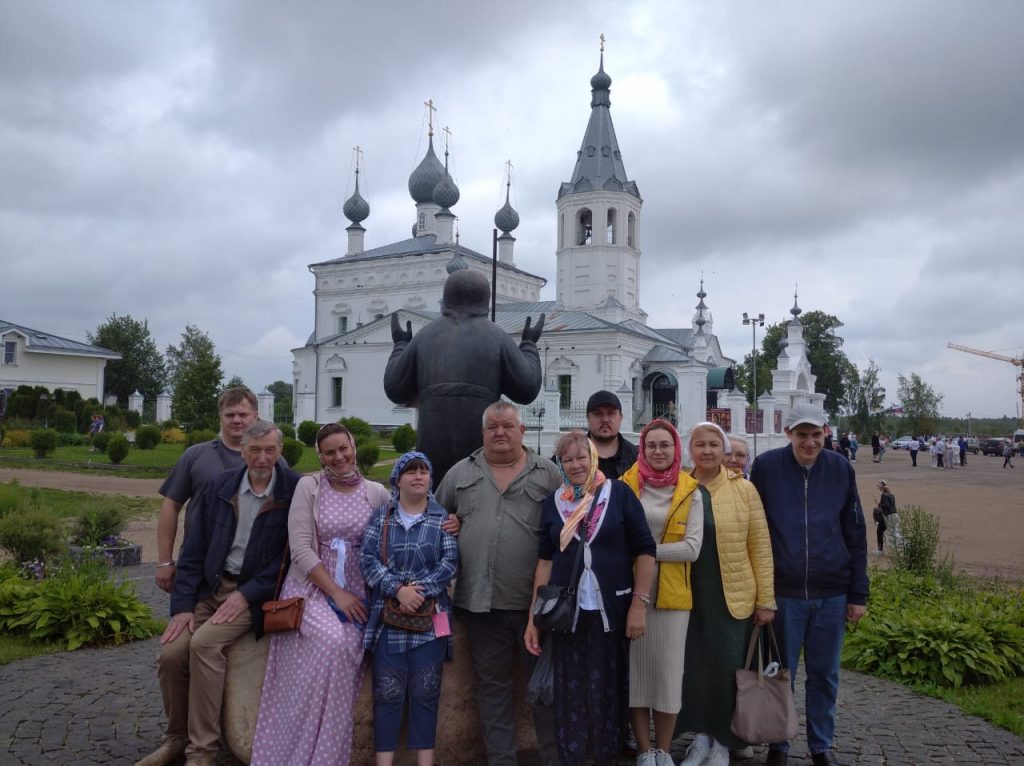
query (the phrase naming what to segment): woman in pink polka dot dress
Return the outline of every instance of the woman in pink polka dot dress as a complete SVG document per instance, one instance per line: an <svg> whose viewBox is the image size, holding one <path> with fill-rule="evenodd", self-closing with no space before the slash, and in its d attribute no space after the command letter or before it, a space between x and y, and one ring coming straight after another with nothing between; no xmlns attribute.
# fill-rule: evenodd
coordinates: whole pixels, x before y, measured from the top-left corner
<svg viewBox="0 0 1024 766"><path fill-rule="evenodd" d="M323 426L317 434L317 449L323 470L319 475L303 477L297 486L289 513L290 567L280 597L305 596L305 610L300 630L272 636L251 762L255 766L318 764L345 765L349 763L353 731L353 708L365 670L362 627L368 618L366 586L359 566L359 549L365 528L373 512L389 500L389 492L379 483L364 480L356 468L355 445L350 432L337 422ZM343 622L328 599L346 616Z"/></svg>

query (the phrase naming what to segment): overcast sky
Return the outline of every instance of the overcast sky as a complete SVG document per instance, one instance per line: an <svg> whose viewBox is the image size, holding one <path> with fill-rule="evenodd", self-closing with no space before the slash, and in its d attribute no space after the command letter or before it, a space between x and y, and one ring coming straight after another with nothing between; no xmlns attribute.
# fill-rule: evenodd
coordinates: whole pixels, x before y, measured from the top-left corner
<svg viewBox="0 0 1024 766"><path fill-rule="evenodd" d="M785 319L798 281L801 308L838 315L848 357L862 369L873 358L894 403L897 373L916 372L944 396L944 414L994 416L1016 412L1015 367L946 349L947 340L1016 357L1024 346L1024 44L1024 4L1018 2L680 3L675 0L577 3L395 2L41 2L0 3L0 318L80 340L113 312L147 320L161 350L192 322L212 335L227 376L238 374L254 389L291 376L291 348L303 344L312 329L314 284L306 265L344 255L347 240L341 206L352 189L352 147L364 149L363 193L371 205L365 245L370 248L407 238L415 215L406 180L425 150L424 100L434 99L439 125L451 127L453 169L463 197L456 207L463 244L489 254L493 214L502 202L504 161L512 159L518 266L550 280L542 297L554 299L555 194L572 170L589 113L589 79L597 68L599 34L605 33L613 117L627 173L641 191L641 303L654 327L689 326L701 272L723 350L740 360L752 342L740 314L764 312L769 322Z"/></svg>

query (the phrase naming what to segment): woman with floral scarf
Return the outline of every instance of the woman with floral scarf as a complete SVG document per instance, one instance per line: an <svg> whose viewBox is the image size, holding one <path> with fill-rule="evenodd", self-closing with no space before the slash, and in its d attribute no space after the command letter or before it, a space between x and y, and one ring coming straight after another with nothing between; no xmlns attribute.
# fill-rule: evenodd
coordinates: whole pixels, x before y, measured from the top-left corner
<svg viewBox="0 0 1024 766"><path fill-rule="evenodd" d="M534 588L547 584L568 586L579 545L585 546L571 631L563 633L552 632L548 651L552 652L555 727L559 760L562 765L583 764L589 756L597 764L613 763L625 742L628 702L628 642L644 636L654 569L656 547L639 501L624 483L606 479L598 469L598 456L594 446L581 431L565 433L556 446L556 454L563 480L562 486L543 502L539 558L534 579ZM527 649L534 655L542 654L540 638L531 613L524 639Z"/></svg>

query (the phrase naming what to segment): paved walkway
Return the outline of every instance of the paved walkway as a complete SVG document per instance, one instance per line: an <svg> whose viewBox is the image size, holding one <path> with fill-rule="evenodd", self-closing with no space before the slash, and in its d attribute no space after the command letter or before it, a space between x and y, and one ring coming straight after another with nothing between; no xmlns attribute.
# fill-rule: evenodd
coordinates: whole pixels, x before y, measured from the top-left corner
<svg viewBox="0 0 1024 766"><path fill-rule="evenodd" d="M159 643L153 639L119 647L81 650L20 661L0 667L0 764L129 764L148 752L160 740L162 712L154 665ZM920 764L1024 764L1024 741L979 719L965 715L948 703L914 694L898 684L844 670L838 709L837 753L842 763L897 766ZM167 596L154 587L151 564L124 571L123 576L136 580L139 595L161 613L166 609ZM802 732L793 749L794 755L807 752ZM764 749L758 749L755 760L735 763L760 764L764 759ZM684 742L673 755L677 762L682 758Z"/></svg>

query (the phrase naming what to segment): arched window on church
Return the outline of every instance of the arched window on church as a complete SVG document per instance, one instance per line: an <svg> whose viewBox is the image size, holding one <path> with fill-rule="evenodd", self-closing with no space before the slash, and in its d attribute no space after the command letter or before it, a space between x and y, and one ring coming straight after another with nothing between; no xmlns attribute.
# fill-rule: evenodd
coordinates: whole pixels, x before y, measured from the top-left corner
<svg viewBox="0 0 1024 766"><path fill-rule="evenodd" d="M577 219L576 245L592 245L593 227L592 213L588 208L584 208L579 211Z"/></svg>
<svg viewBox="0 0 1024 766"><path fill-rule="evenodd" d="M634 213L630 212L627 219L627 245L632 248L636 248L636 217Z"/></svg>
<svg viewBox="0 0 1024 766"><path fill-rule="evenodd" d="M564 241L565 215L563 211L559 218L558 229L558 247L564 247Z"/></svg>
<svg viewBox="0 0 1024 766"><path fill-rule="evenodd" d="M616 231L616 215L617 211L613 208L607 209L606 244L617 244Z"/></svg>
<svg viewBox="0 0 1024 766"><path fill-rule="evenodd" d="M424 212L419 212L418 217L418 230L421 231L425 228L426 224L426 217Z"/></svg>

